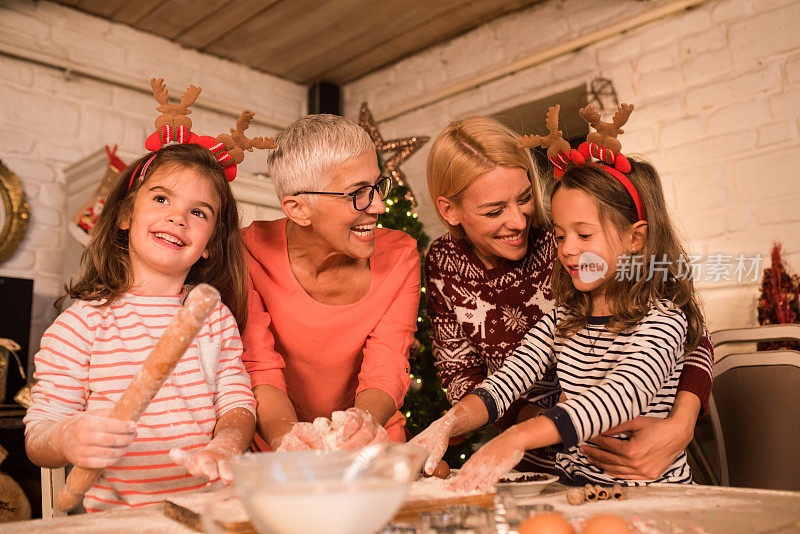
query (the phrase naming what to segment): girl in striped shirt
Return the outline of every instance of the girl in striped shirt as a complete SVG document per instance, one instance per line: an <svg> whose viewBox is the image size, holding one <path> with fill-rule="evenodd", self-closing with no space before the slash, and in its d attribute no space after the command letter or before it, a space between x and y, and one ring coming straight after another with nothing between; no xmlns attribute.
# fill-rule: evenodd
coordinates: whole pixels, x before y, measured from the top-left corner
<svg viewBox="0 0 800 534"><path fill-rule="evenodd" d="M445 451L450 437L459 435L495 420L554 365L563 392L558 404L541 415L511 427L473 454L453 482L454 489L464 490L490 486L520 461L525 450L559 444L556 466L566 483L624 484L635 485L653 482L612 477L591 463L577 446L639 415L667 418L674 401L685 354L693 351L702 336L701 314L691 279L684 272L686 255L667 213L660 180L654 168L646 162L632 160L627 176L606 165L591 163L569 167L554 186L550 199L560 267L553 269L552 284L556 308L537 323L499 369L438 420L411 441L431 451L425 468L430 474ZM656 481L690 483L692 478L684 451Z"/></svg>
<svg viewBox="0 0 800 534"><path fill-rule="evenodd" d="M26 415L26 449L31 460L42 467L57 468L67 464L104 470L104 474L85 496L84 507L90 512L122 506L135 507L162 501L167 496L202 489L212 480L231 478L228 458L247 449L254 435L255 405L248 376L240 359L242 347L236 320L242 327L245 322L247 275L239 229L237 207L222 167L208 149L196 144L175 144L149 154L127 168L109 196L82 260L82 275L67 287L67 295L77 301L60 315L43 336L40 351L35 355L36 379L32 403ZM209 316L198 335L136 424L107 416L181 306L188 287L203 281L218 288L223 301Z"/></svg>

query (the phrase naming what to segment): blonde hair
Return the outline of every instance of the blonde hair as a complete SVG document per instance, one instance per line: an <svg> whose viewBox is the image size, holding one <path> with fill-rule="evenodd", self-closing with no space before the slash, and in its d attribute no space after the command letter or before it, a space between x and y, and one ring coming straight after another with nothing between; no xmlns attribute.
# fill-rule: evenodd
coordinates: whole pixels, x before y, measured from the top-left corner
<svg viewBox="0 0 800 534"><path fill-rule="evenodd" d="M365 130L348 118L327 114L317 114L303 117L293 122L276 137L277 149L269 151L267 158L267 166L273 180L278 199L304 191L319 191L328 186L335 170L346 161L370 150L375 150L375 145Z"/></svg>
<svg viewBox="0 0 800 534"><path fill-rule="evenodd" d="M655 168L649 162L629 157L631 169L627 176L637 190L643 204L648 225L645 243L637 255L642 257L641 276L633 276L618 280L616 276L609 280L604 296L613 317L606 327L611 331L620 332L638 324L658 300L666 299L682 309L689 323L685 347L687 352L692 352L700 341L703 329L703 321L699 299L695 291L692 279L679 273L681 260L686 260L688 256L668 213L660 179ZM550 199L561 189L581 190L592 198L598 209L601 221L607 227L611 227L621 235L639 220L635 205L629 193L618 180L597 166L583 165L570 167L554 185ZM584 327L591 310L589 295L576 289L570 276L563 267L554 267L552 274L552 288L556 303L566 308L567 312L557 325L557 334L567 337ZM648 277L654 258L659 264L652 277Z"/></svg>
<svg viewBox="0 0 800 534"><path fill-rule="evenodd" d="M449 199L457 204L461 202L463 193L472 181L498 166L524 169L532 186L532 193L534 206L533 227L539 227L547 223L547 217L542 200L542 190L537 169L528 150L518 146L518 135L491 117L485 116L472 116L452 123L440 133L432 145L427 162L427 181L429 193L435 207L439 196ZM465 237L462 229L449 224L437 210L437 214L453 236Z"/></svg>

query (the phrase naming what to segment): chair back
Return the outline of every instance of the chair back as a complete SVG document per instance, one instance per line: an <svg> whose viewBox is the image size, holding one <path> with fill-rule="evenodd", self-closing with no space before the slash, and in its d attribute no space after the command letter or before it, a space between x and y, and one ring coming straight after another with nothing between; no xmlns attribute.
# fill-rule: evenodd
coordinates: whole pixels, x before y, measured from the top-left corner
<svg viewBox="0 0 800 534"><path fill-rule="evenodd" d="M789 324L779 324L719 330L712 333L712 343L715 349L723 345L733 343L766 341L789 340L797 341L800 340L800 324L791 323Z"/></svg>
<svg viewBox="0 0 800 534"><path fill-rule="evenodd" d="M717 440L722 484L731 486L789 490L800 490L800 352L781 350L728 355L716 362L713 390L713 404L709 410Z"/></svg>

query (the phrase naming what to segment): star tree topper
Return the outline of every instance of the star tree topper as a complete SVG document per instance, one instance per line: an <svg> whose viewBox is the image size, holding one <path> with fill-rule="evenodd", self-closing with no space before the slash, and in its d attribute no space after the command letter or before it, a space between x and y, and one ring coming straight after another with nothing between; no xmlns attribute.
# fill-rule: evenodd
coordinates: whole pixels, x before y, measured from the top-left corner
<svg viewBox="0 0 800 534"><path fill-rule="evenodd" d="M411 191L404 174L400 169L400 165L429 141L429 136L417 136L384 141L376 126L374 118L366 102L361 105L359 125L367 131L374 143L378 154L389 152L395 152L392 156L384 162L384 168L387 174L393 178L397 184L407 187ZM412 202L416 203L412 192Z"/></svg>

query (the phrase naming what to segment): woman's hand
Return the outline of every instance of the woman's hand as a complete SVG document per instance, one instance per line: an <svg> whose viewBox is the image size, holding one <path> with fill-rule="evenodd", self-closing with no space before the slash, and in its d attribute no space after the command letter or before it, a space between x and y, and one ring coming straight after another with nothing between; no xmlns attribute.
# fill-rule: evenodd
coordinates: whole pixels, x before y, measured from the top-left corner
<svg viewBox="0 0 800 534"><path fill-rule="evenodd" d="M370 444L388 441L389 439L387 432L381 425L376 422L370 413L364 410L355 407L345 410L341 421L337 421L336 413L334 413L334 420L331 425L339 430L335 431L336 441L333 447L337 449L350 450L360 448Z"/></svg>
<svg viewBox="0 0 800 534"><path fill-rule="evenodd" d="M697 395L688 391L681 390L677 392L669 418L663 419L641 416L612 429L600 436L594 437L590 443L580 448L593 464L614 476L623 479L648 480L659 478L685 449L692 439L695 425L701 409L701 402ZM621 440L609 436L623 432L632 432L631 440Z"/></svg>
<svg viewBox="0 0 800 534"><path fill-rule="evenodd" d="M500 477L516 466L522 459L525 450L525 446L520 438L518 429L512 427L487 443L474 453L459 471L450 486L454 491L471 491L475 489L488 490L498 481Z"/></svg>
<svg viewBox="0 0 800 534"><path fill-rule="evenodd" d="M296 422L292 427L290 432L284 435L280 442L280 446L275 450L279 452L286 451L315 450L320 450L325 448L322 436L312 423L306 422Z"/></svg>
<svg viewBox="0 0 800 534"><path fill-rule="evenodd" d="M58 442L58 446L68 462L76 466L94 469L101 469L112 465L118 461L123 455L136 436L136 423L108 417L109 410L82 412L69 417L57 425L52 434Z"/></svg>
<svg viewBox="0 0 800 534"><path fill-rule="evenodd" d="M581 450L593 464L617 478L637 480L650 480L660 477L687 446L693 437L693 427L687 426L685 422L671 417L665 419L641 416L611 429L602 435L592 438L591 442L581 446ZM624 432L633 432L629 440L618 439L610 436Z"/></svg>
<svg viewBox="0 0 800 534"><path fill-rule="evenodd" d="M428 451L429 455L424 466L424 470L427 475L432 476L435 469L447 449L452 432L456 422L456 417L451 409L443 416L435 421L419 434L412 438L409 443L420 446Z"/></svg>

